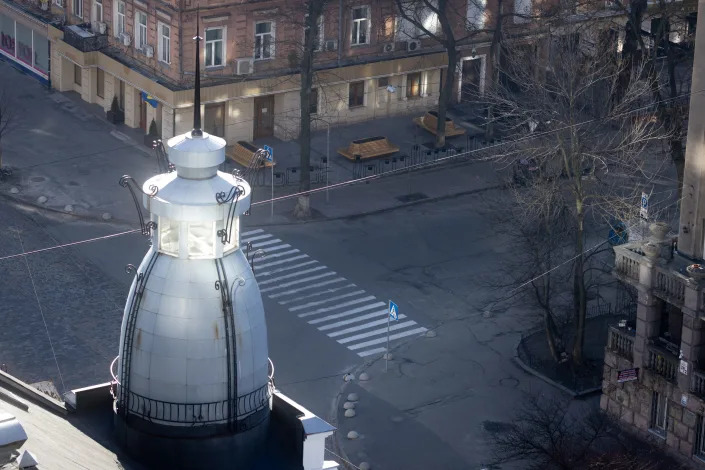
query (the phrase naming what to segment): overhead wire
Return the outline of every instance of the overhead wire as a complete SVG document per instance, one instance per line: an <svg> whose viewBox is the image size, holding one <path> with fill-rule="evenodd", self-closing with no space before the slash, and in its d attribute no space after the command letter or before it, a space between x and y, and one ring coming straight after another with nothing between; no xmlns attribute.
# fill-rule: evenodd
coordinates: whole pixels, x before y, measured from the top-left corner
<svg viewBox="0 0 705 470"><path fill-rule="evenodd" d="M251 203L252 206L257 206L321 192L359 184L408 172L415 169L438 166L448 161L453 161L460 157L476 153L483 152L499 147L541 137L564 130L585 125L600 120L595 118L554 129L527 135L508 141L499 142L485 147L465 151L442 157L430 162L423 162L400 168L393 169L381 174L370 175L363 177L294 193ZM54 249L116 237L140 231L139 228L122 232L40 249L25 253L19 253L0 257L0 261L27 254L33 254ZM649 103L648 105L618 114L613 117L623 117L651 107L656 103ZM659 102L665 102L691 95L705 92L704 89L685 93L676 97L666 98ZM491 160L490 156L484 160Z"/></svg>

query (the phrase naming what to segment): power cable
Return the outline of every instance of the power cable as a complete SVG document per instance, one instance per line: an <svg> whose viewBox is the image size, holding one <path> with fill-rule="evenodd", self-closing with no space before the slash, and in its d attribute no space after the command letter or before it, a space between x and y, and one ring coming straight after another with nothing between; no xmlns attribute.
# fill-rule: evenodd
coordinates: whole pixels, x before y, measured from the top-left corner
<svg viewBox="0 0 705 470"><path fill-rule="evenodd" d="M38 294L33 275L26 255L23 256L28 271L35 297L45 329L53 357L57 368L63 392L66 393L66 389L63 377L55 350L53 344L41 303ZM16 234L20 244L21 249L24 253L24 245L19 230L16 230Z"/></svg>
<svg viewBox="0 0 705 470"><path fill-rule="evenodd" d="M445 162L454 160L460 157L490 150L499 147L545 136L549 134L599 121L599 117L589 120L564 126L560 128L549 130L520 137L510 141L500 142L478 149L469 150L444 157L439 158L431 162L423 162L407 166L408 167L394 169L382 174L372 175L299 192L252 203L251 206L256 206L312 194L324 191L368 182L374 180L409 172L415 169L420 169L428 167L439 166ZM141 231L137 229L104 236L31 251L26 254L30 254L78 244L91 242ZM650 107L655 103L651 103L642 107L619 114L613 117L623 117ZM666 98L660 102L670 101L680 97L705 92L705 89L692 92L688 92L673 98ZM24 252L16 254L0 257L0 261L10 258L26 255ZM491 160L490 156L483 160Z"/></svg>

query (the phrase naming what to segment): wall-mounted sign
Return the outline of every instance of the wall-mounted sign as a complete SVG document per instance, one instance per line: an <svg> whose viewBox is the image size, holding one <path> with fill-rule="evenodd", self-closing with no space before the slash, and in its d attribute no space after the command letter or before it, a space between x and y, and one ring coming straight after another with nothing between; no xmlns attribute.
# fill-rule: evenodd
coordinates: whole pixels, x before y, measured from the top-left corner
<svg viewBox="0 0 705 470"><path fill-rule="evenodd" d="M632 369L627 369L620 371L618 371L617 382L620 383L638 380L638 374L639 368L630 368Z"/></svg>
<svg viewBox="0 0 705 470"><path fill-rule="evenodd" d="M688 365L687 361L683 360L680 360L679 369L679 371L681 374L688 375Z"/></svg>

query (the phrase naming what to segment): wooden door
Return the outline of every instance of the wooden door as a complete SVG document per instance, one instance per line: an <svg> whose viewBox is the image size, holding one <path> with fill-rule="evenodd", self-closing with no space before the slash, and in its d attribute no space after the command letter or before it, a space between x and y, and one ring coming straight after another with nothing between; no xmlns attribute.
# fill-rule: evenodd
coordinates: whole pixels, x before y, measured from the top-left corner
<svg viewBox="0 0 705 470"><path fill-rule="evenodd" d="M147 133L146 112L146 108L147 104L144 100L141 93L139 94L140 98L139 100L140 104L140 127L143 131L143 132Z"/></svg>
<svg viewBox="0 0 705 470"><path fill-rule="evenodd" d="M270 96L256 97L254 100L254 139L273 136L274 122L274 95L268 95Z"/></svg>
<svg viewBox="0 0 705 470"><path fill-rule="evenodd" d="M204 117L204 130L209 134L224 138L224 127L225 103L220 103L218 104L209 104L205 106Z"/></svg>

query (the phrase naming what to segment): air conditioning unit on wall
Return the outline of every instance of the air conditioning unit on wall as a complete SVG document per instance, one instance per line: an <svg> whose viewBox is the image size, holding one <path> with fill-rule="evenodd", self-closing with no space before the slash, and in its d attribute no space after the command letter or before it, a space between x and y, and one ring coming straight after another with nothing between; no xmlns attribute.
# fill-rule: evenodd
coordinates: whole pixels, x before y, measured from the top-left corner
<svg viewBox="0 0 705 470"><path fill-rule="evenodd" d="M100 34L106 34L107 28L107 27L106 23L101 22L97 22L97 29Z"/></svg>
<svg viewBox="0 0 705 470"><path fill-rule="evenodd" d="M254 58L245 58L243 59L237 59L235 65L236 70L235 71L237 75L248 75L253 73L254 69Z"/></svg>
<svg viewBox="0 0 705 470"><path fill-rule="evenodd" d="M153 46L149 45L146 45L144 48L144 53L148 58L152 58L154 53L154 49Z"/></svg>
<svg viewBox="0 0 705 470"><path fill-rule="evenodd" d="M337 40L328 40L326 41L325 42L325 51L336 51L338 48L338 44Z"/></svg>
<svg viewBox="0 0 705 470"><path fill-rule="evenodd" d="M129 46L131 43L131 37L129 34L125 33L121 33L120 35L120 39L122 42L124 46Z"/></svg>
<svg viewBox="0 0 705 470"><path fill-rule="evenodd" d="M383 52L385 53L389 53L394 52L395 48L395 44L393 42L391 43L385 43L383 46Z"/></svg>
<svg viewBox="0 0 705 470"><path fill-rule="evenodd" d="M421 48L421 41L419 40L410 40L406 41L406 50L411 52L420 50Z"/></svg>

